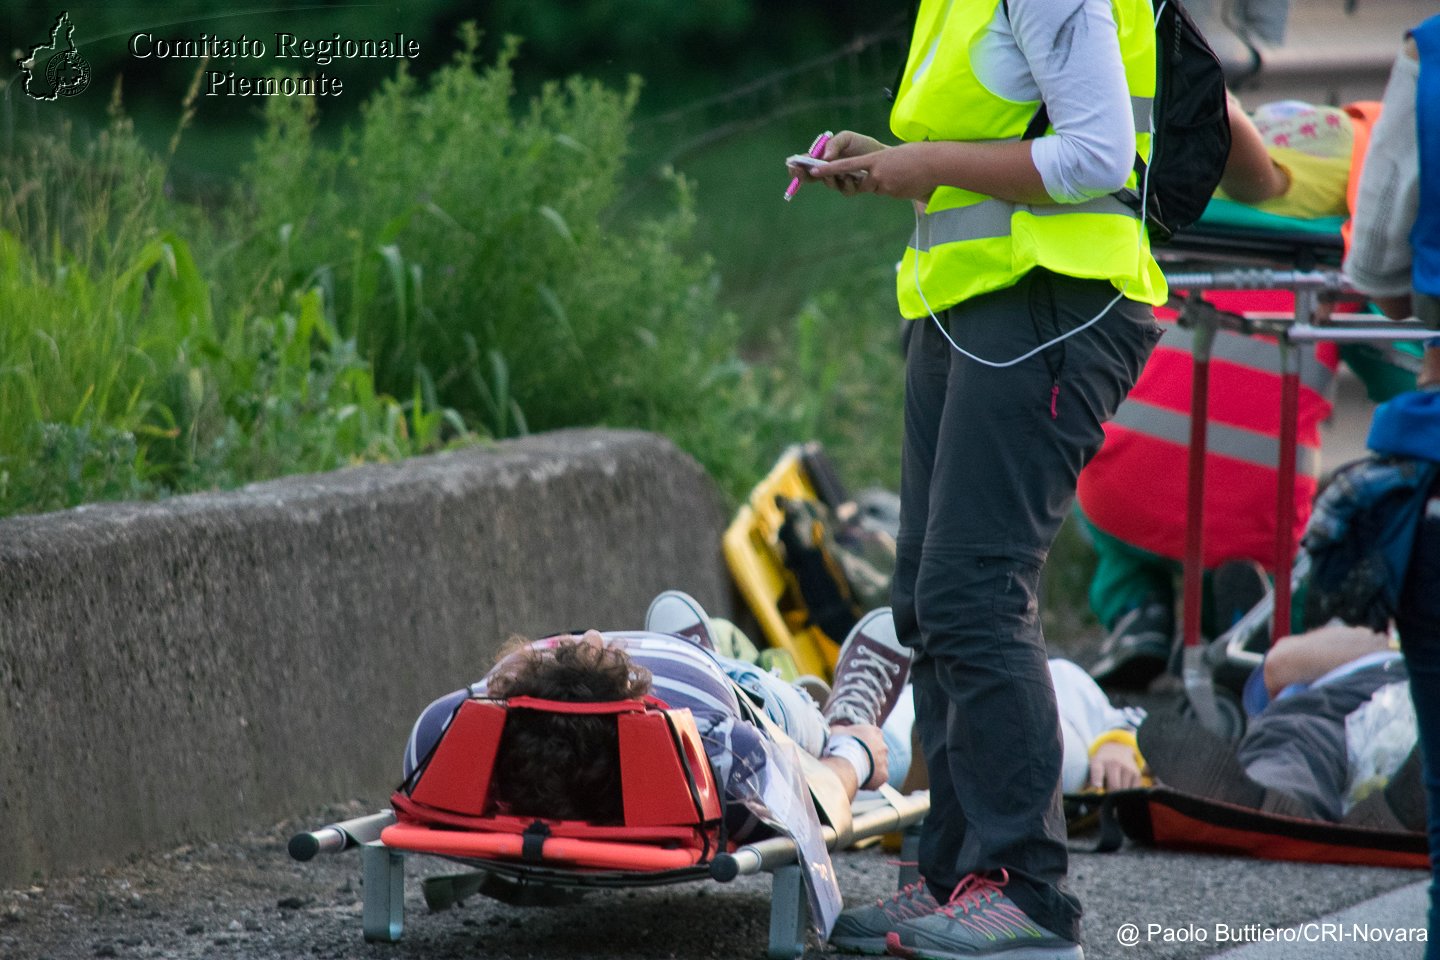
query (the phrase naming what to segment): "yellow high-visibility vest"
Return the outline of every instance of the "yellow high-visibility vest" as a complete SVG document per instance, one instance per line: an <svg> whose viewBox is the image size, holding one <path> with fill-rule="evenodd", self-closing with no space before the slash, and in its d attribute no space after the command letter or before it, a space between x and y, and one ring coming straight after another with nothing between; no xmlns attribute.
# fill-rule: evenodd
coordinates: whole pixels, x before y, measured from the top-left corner
<svg viewBox="0 0 1440 960"><path fill-rule="evenodd" d="M897 291L901 313L908 318L922 317L978 295L1012 285L1032 268L1042 267L1069 277L1107 279L1127 298L1157 306L1167 300L1167 287L1137 214L1117 198L1109 195L1076 204L1018 204L958 188L941 186L932 194L897 272ZM902 140L980 141L1018 139L1037 110L1038 101L1009 101L990 92L975 78L968 55L972 45L996 14L1002 0L922 0L904 74L890 117L892 132ZM1149 157L1151 106L1156 88L1156 41L1151 0L1111 0L1135 123L1137 153ZM1137 177L1132 169L1126 188L1136 189Z"/></svg>

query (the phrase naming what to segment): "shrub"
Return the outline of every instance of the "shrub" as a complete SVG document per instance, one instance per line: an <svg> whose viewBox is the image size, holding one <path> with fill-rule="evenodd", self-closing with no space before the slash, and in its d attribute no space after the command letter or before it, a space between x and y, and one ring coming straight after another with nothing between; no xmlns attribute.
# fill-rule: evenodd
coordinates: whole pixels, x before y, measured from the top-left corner
<svg viewBox="0 0 1440 960"><path fill-rule="evenodd" d="M513 42L484 70L475 64L476 33L466 30L462 51L423 88L403 70L366 105L360 125L333 149L317 143L307 102L276 99L269 104L267 130L244 176L250 204L234 221L247 238L240 253L256 260L279 292L314 281L333 296L341 335L355 339L382 389L404 396L416 382L498 438L569 425L606 424L664 430L712 464L720 452L700 450L690 431L700 419L723 418L712 390L727 374L735 343L734 319L718 309L710 260L677 252L694 223L687 184L675 177L672 209L659 216L626 224L616 212L637 82L618 92L579 78L547 85L526 107L512 103Z"/></svg>
<svg viewBox="0 0 1440 960"><path fill-rule="evenodd" d="M97 498L155 496L416 453L455 443L569 426L636 427L664 432L701 461L731 496L741 497L787 443L819 436L866 482L892 482L900 391L892 328L856 291L877 288L876 277L853 278L800 311L794 326L750 323L767 332L743 358L738 317L720 306L714 263L689 242L697 222L689 183L670 174L668 200L641 216L622 200L628 132L639 84L616 90L579 78L548 85L524 105L512 93L513 42L486 68L475 63L476 33L465 29L462 51L423 86L402 70L365 105L359 125L335 141L320 143L312 100L272 98L253 154L222 213L215 214L167 196L167 158L143 150L123 118L78 147L68 136L30 138L0 169L0 299L12 314L0 333L0 513L57 508Z"/></svg>

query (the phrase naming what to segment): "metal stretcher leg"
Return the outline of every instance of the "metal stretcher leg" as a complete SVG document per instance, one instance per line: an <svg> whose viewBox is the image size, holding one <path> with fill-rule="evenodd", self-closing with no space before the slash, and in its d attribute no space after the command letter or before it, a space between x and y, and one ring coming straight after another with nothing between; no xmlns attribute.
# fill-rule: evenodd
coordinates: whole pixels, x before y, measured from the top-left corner
<svg viewBox="0 0 1440 960"><path fill-rule="evenodd" d="M1234 736L1234 725L1218 703L1200 632L1203 577L1204 544L1203 525L1210 361L1216 327L1214 319L1205 314L1196 325L1192 345L1192 392L1188 472L1186 541L1183 574L1183 648L1182 677L1188 703L1196 719L1209 730L1226 737Z"/></svg>
<svg viewBox="0 0 1440 960"><path fill-rule="evenodd" d="M1192 342L1192 385L1187 474L1187 507L1185 552L1183 562L1183 644L1188 657L1190 650L1198 650L1201 644L1201 614L1203 575L1205 464L1207 449L1210 356L1216 331L1214 323L1207 318L1196 325Z"/></svg>
<svg viewBox="0 0 1440 960"><path fill-rule="evenodd" d="M770 923L769 945L767 955L772 960L792 960L803 955L808 921L808 909L804 887L802 869L798 864L787 864L774 870L772 877L772 904Z"/></svg>
<svg viewBox="0 0 1440 960"><path fill-rule="evenodd" d="M389 849L379 842L370 842L362 847L363 919L364 940L374 942L397 942L402 938L404 927L404 855Z"/></svg>
<svg viewBox="0 0 1440 960"><path fill-rule="evenodd" d="M1293 521L1297 463L1297 427L1299 392L1299 348L1284 336L1279 339L1281 354L1282 386L1280 420L1279 474L1277 493L1277 511L1275 573L1275 605L1273 613L1272 641L1291 633L1291 573L1295 550ZM1297 316L1307 319L1314 309L1314 292L1296 293Z"/></svg>

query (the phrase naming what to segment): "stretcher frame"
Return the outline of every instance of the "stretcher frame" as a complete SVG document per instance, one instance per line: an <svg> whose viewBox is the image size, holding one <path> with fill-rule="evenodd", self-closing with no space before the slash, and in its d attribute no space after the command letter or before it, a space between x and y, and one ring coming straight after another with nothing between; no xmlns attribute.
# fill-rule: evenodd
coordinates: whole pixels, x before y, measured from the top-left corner
<svg viewBox="0 0 1440 960"><path fill-rule="evenodd" d="M1254 621L1249 616L1206 647L1200 634L1203 567L1203 516L1207 441L1209 366L1214 338L1219 329L1250 336L1258 334L1274 336L1280 355L1281 385L1277 509L1271 637L1289 634L1296 547L1292 522L1296 483L1301 344L1321 342L1388 342L1430 339L1440 333L1414 319L1394 321L1368 314L1332 313L1322 319L1323 299L1362 298L1337 265L1342 249L1339 234L1283 233L1271 237L1252 229L1225 230L1202 225L1174 238L1171 247L1157 251L1174 301L1179 300L1179 324L1190 329L1193 337L1190 428L1187 465L1186 532L1182 580L1182 678L1188 702L1197 719L1214 732L1233 739L1242 732L1243 716L1215 694L1214 670L1222 664L1254 668L1262 656L1243 649L1243 640ZM1207 290L1279 290L1294 293L1293 314L1260 313L1240 314L1214 308L1195 295Z"/></svg>
<svg viewBox="0 0 1440 960"><path fill-rule="evenodd" d="M385 828L397 823L393 809L385 810L296 834L289 840L288 851L294 860L307 861L322 853L360 849L363 888L362 927L365 941L391 943L401 940L405 927L405 868L409 856L432 856L460 863L478 873L501 875L522 885L551 891L658 886L709 879L722 883L763 872L771 874L771 903L767 957L771 960L792 960L803 955L809 922L809 910L795 842L786 836L770 837L717 855L707 864L667 871L578 870L508 861L449 856L387 846L380 838ZM853 804L850 836L854 842L898 832L902 835L901 863L897 888L917 879L913 865L918 855L919 825L929 811L929 791L904 794L886 786ZM839 833L828 825L821 828L826 848L836 849Z"/></svg>

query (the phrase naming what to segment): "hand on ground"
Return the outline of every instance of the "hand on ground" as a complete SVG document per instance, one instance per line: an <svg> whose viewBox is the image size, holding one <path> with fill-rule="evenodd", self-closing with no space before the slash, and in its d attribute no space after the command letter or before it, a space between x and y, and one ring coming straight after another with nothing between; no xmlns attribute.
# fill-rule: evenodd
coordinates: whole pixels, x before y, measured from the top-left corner
<svg viewBox="0 0 1440 960"><path fill-rule="evenodd" d="M1097 748L1090 761L1089 787L1104 791L1141 787L1141 772L1136 762L1134 749L1128 744L1108 741Z"/></svg>

